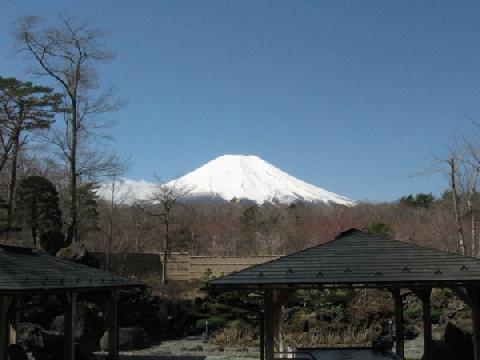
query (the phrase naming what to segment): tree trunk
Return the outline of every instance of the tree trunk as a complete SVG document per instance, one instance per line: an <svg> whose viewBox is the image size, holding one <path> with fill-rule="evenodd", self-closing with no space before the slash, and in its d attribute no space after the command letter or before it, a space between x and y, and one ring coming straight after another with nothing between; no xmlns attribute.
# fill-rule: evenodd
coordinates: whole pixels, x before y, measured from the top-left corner
<svg viewBox="0 0 480 360"><path fill-rule="evenodd" d="M17 129L14 130L15 134L14 133L12 137L2 148L2 154L0 158L0 172L2 171L6 164L8 160L14 144L14 136L20 131Z"/></svg>
<svg viewBox="0 0 480 360"><path fill-rule="evenodd" d="M193 229L191 229L191 235L192 251L192 255L195 256L197 255L197 248L195 239L195 235Z"/></svg>
<svg viewBox="0 0 480 360"><path fill-rule="evenodd" d="M134 212L132 215L134 223L135 242L136 250L138 252L140 252L140 233L140 221L135 214Z"/></svg>
<svg viewBox="0 0 480 360"><path fill-rule="evenodd" d="M115 179L113 179L112 182L110 205L109 214L108 221L109 219L109 230L107 242L106 253L106 271L109 271L110 262L110 258L113 241L114 222L115 202Z"/></svg>
<svg viewBox="0 0 480 360"><path fill-rule="evenodd" d="M473 194L470 194L468 200L469 213L470 217L471 227L471 241L472 257L477 257L477 253L476 234L476 227L475 216L472 199Z"/></svg>
<svg viewBox="0 0 480 360"><path fill-rule="evenodd" d="M453 158L449 160L451 181L452 199L457 228L459 243L458 245L460 254L465 255L465 248L463 228L462 226L458 201L458 196L456 184L456 171L457 171L455 159Z"/></svg>
<svg viewBox="0 0 480 360"><path fill-rule="evenodd" d="M71 108L72 110L71 133L72 141L71 139L70 160L70 195L71 199L70 210L70 221L67 233L67 243L74 243L78 240L77 221L77 212L78 208L77 203L77 167L76 169L77 161L77 140L78 128L77 109L77 105L76 100L72 97L72 104Z"/></svg>
<svg viewBox="0 0 480 360"><path fill-rule="evenodd" d="M450 252L450 242L448 237L448 233L447 218L446 211L445 211L442 206L442 211L441 209L442 215L442 226L443 230L442 234L444 243L446 247L446 251L449 252Z"/></svg>
<svg viewBox="0 0 480 360"><path fill-rule="evenodd" d="M6 238L8 238L13 224L13 219L14 203L16 186L17 176L17 160L19 148L19 138L20 134L18 133L15 137L14 143L12 149L11 172L9 188L8 204L7 215L7 221Z"/></svg>
<svg viewBox="0 0 480 360"><path fill-rule="evenodd" d="M164 284L168 282L167 270L167 266L169 254L170 241L169 236L169 216L167 213L164 217L164 250L162 268L162 284Z"/></svg>
<svg viewBox="0 0 480 360"><path fill-rule="evenodd" d="M112 213L109 219L109 232L107 241L107 245L105 250L106 258L105 270L108 272L110 268L110 260L111 250L113 239L113 215Z"/></svg>
<svg viewBox="0 0 480 360"><path fill-rule="evenodd" d="M37 210L36 195L35 195L33 200L32 207L31 222L32 220L31 229L32 239L34 248L38 248L37 239L37 226L38 228L37 219Z"/></svg>

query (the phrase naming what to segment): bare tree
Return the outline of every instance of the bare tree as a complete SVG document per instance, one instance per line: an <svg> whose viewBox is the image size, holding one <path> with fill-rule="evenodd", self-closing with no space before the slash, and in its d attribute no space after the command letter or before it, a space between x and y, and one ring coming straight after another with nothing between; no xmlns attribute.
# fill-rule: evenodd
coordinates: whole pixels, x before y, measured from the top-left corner
<svg viewBox="0 0 480 360"><path fill-rule="evenodd" d="M432 168L426 170L425 173L440 173L445 175L448 180L450 197L451 197L452 210L455 221L455 224L457 236L457 249L460 254L466 255L465 238L462 220L462 213L461 202L463 193L462 190L462 182L465 178L462 166L464 165L464 159L457 135L455 136L453 145L449 150L448 155L444 157L432 156L430 160L433 166Z"/></svg>
<svg viewBox="0 0 480 360"><path fill-rule="evenodd" d="M128 210L129 210L129 217L131 221L134 234L133 237L134 237L135 247L136 251L138 252L142 251L144 246L143 241L141 244L141 235L145 230L149 230L152 228L145 224L145 218L147 215L142 211L138 211L139 209L135 206L130 206Z"/></svg>
<svg viewBox="0 0 480 360"><path fill-rule="evenodd" d="M178 201L193 190L179 184L176 180L169 183L163 184L157 176L156 178L158 188L147 201L137 202L137 206L149 215L160 218L163 225L163 250L162 273L162 283L167 283L168 281L167 266L171 250L171 245L170 228L172 211L178 203Z"/></svg>
<svg viewBox="0 0 480 360"><path fill-rule="evenodd" d="M475 203L476 201L478 180L480 171L480 164L475 164L469 154L467 154L463 161L462 172L460 176L461 181L460 185L462 186L461 193L465 199L466 207L466 212L469 218L470 222L471 250L471 256L476 257L478 251L476 229L476 208Z"/></svg>
<svg viewBox="0 0 480 360"><path fill-rule="evenodd" d="M450 185L452 200L453 209L456 222L458 238L458 246L460 254L465 255L465 240L463 228L461 219L460 210L460 199L457 185L458 169L459 160L457 154L451 153L448 159L445 160L449 167Z"/></svg>
<svg viewBox="0 0 480 360"><path fill-rule="evenodd" d="M69 169L69 195L70 199L67 241L74 242L78 236L78 218L77 185L82 175L89 173L108 172L112 165L112 159L103 157L99 151L95 152L88 151L91 138L107 137L103 131L112 124L105 121L102 116L120 108L125 103L114 99L111 87L104 92L99 91L99 83L95 65L111 59L112 55L100 41L103 36L102 32L93 28L86 22L81 22L71 18L60 18L60 23L55 26L46 26L38 17L28 16L20 19L16 26L17 50L26 54L28 59L33 60L34 66L30 69L33 74L50 78L57 85L57 89L62 95L64 124L50 134L49 141L56 146Z"/></svg>
<svg viewBox="0 0 480 360"><path fill-rule="evenodd" d="M465 181L467 185L467 198L468 212L470 217L471 231L471 237L472 241L471 245L472 249L472 256L476 257L479 255L480 247L478 243L476 227L476 206L478 194L477 190L480 172L480 149L476 143L465 140L466 154L465 158L466 158L467 175Z"/></svg>
<svg viewBox="0 0 480 360"><path fill-rule="evenodd" d="M105 254L105 268L108 272L110 268L110 263L111 253L114 246L115 224L116 226L119 208L125 205L130 195L128 191L123 191L123 182L116 177L118 176L112 176L109 182L104 185L104 189L108 191L109 196L106 200L106 206L102 213L103 213L106 219L107 226L104 230L105 238L105 244L104 248Z"/></svg>

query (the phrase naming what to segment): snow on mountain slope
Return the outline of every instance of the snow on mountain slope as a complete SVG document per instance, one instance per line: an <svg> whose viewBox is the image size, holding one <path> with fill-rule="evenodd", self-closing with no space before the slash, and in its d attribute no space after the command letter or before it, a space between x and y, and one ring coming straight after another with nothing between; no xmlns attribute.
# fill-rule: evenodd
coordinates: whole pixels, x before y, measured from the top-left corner
<svg viewBox="0 0 480 360"><path fill-rule="evenodd" d="M288 204L296 201L333 203L350 206L354 204L352 200L299 180L256 156L230 155L224 155L213 160L186 175L166 184L173 185L191 190L187 197L194 198L220 198L228 201L234 198L245 199L261 204L266 202ZM129 180L120 187L129 186L136 199L146 198L155 189L155 185L143 181L137 182ZM101 196L105 196L105 189L101 189Z"/></svg>
<svg viewBox="0 0 480 360"><path fill-rule="evenodd" d="M224 155L211 161L190 173L176 180L176 185L192 189L189 196L214 196L229 200L234 198L251 200L260 204L268 202L290 203L296 201L317 202L321 201L347 205L351 205L352 201L346 198L309 184L295 178L256 156Z"/></svg>

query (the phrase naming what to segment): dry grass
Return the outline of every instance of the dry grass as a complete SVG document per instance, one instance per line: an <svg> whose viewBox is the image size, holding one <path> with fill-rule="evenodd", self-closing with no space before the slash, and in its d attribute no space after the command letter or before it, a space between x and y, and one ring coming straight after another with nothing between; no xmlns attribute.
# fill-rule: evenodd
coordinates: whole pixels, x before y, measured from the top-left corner
<svg viewBox="0 0 480 360"><path fill-rule="evenodd" d="M228 327L223 329L215 331L212 335L211 341L218 345L230 345L247 346L253 343L255 338L254 329L250 327L236 328L232 327Z"/></svg>
<svg viewBox="0 0 480 360"><path fill-rule="evenodd" d="M325 347L350 346L365 346L369 344L368 337L368 329L358 330L349 327L342 330L323 329L318 331L306 333L289 333L285 335L285 340L288 345L299 347L316 347L321 346Z"/></svg>

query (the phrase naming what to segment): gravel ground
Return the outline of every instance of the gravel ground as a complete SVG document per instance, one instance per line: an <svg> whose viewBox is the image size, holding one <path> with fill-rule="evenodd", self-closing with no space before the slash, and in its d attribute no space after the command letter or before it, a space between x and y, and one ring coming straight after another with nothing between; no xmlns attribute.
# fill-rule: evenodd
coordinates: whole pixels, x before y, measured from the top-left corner
<svg viewBox="0 0 480 360"><path fill-rule="evenodd" d="M152 346L146 349L124 352L120 353L122 359L143 360L254 360L258 360L259 356L258 348L252 347L225 347L206 344L201 339L183 339L179 340L165 341L158 345ZM98 353L98 358L102 359L105 354Z"/></svg>
<svg viewBox="0 0 480 360"><path fill-rule="evenodd" d="M120 353L121 359L130 360L204 360L259 360L259 349L255 347L225 347L208 344L199 339L182 339L180 340L165 341L160 344L154 345L146 349L124 352ZM413 340L407 340L405 343L405 354L407 359L421 359L423 352L423 337L420 336ZM106 354L98 353L97 356L99 360L104 358Z"/></svg>
<svg viewBox="0 0 480 360"><path fill-rule="evenodd" d="M424 340L423 336L419 335L418 337L412 340L406 340L405 343L405 357L408 359L421 359L423 354Z"/></svg>

